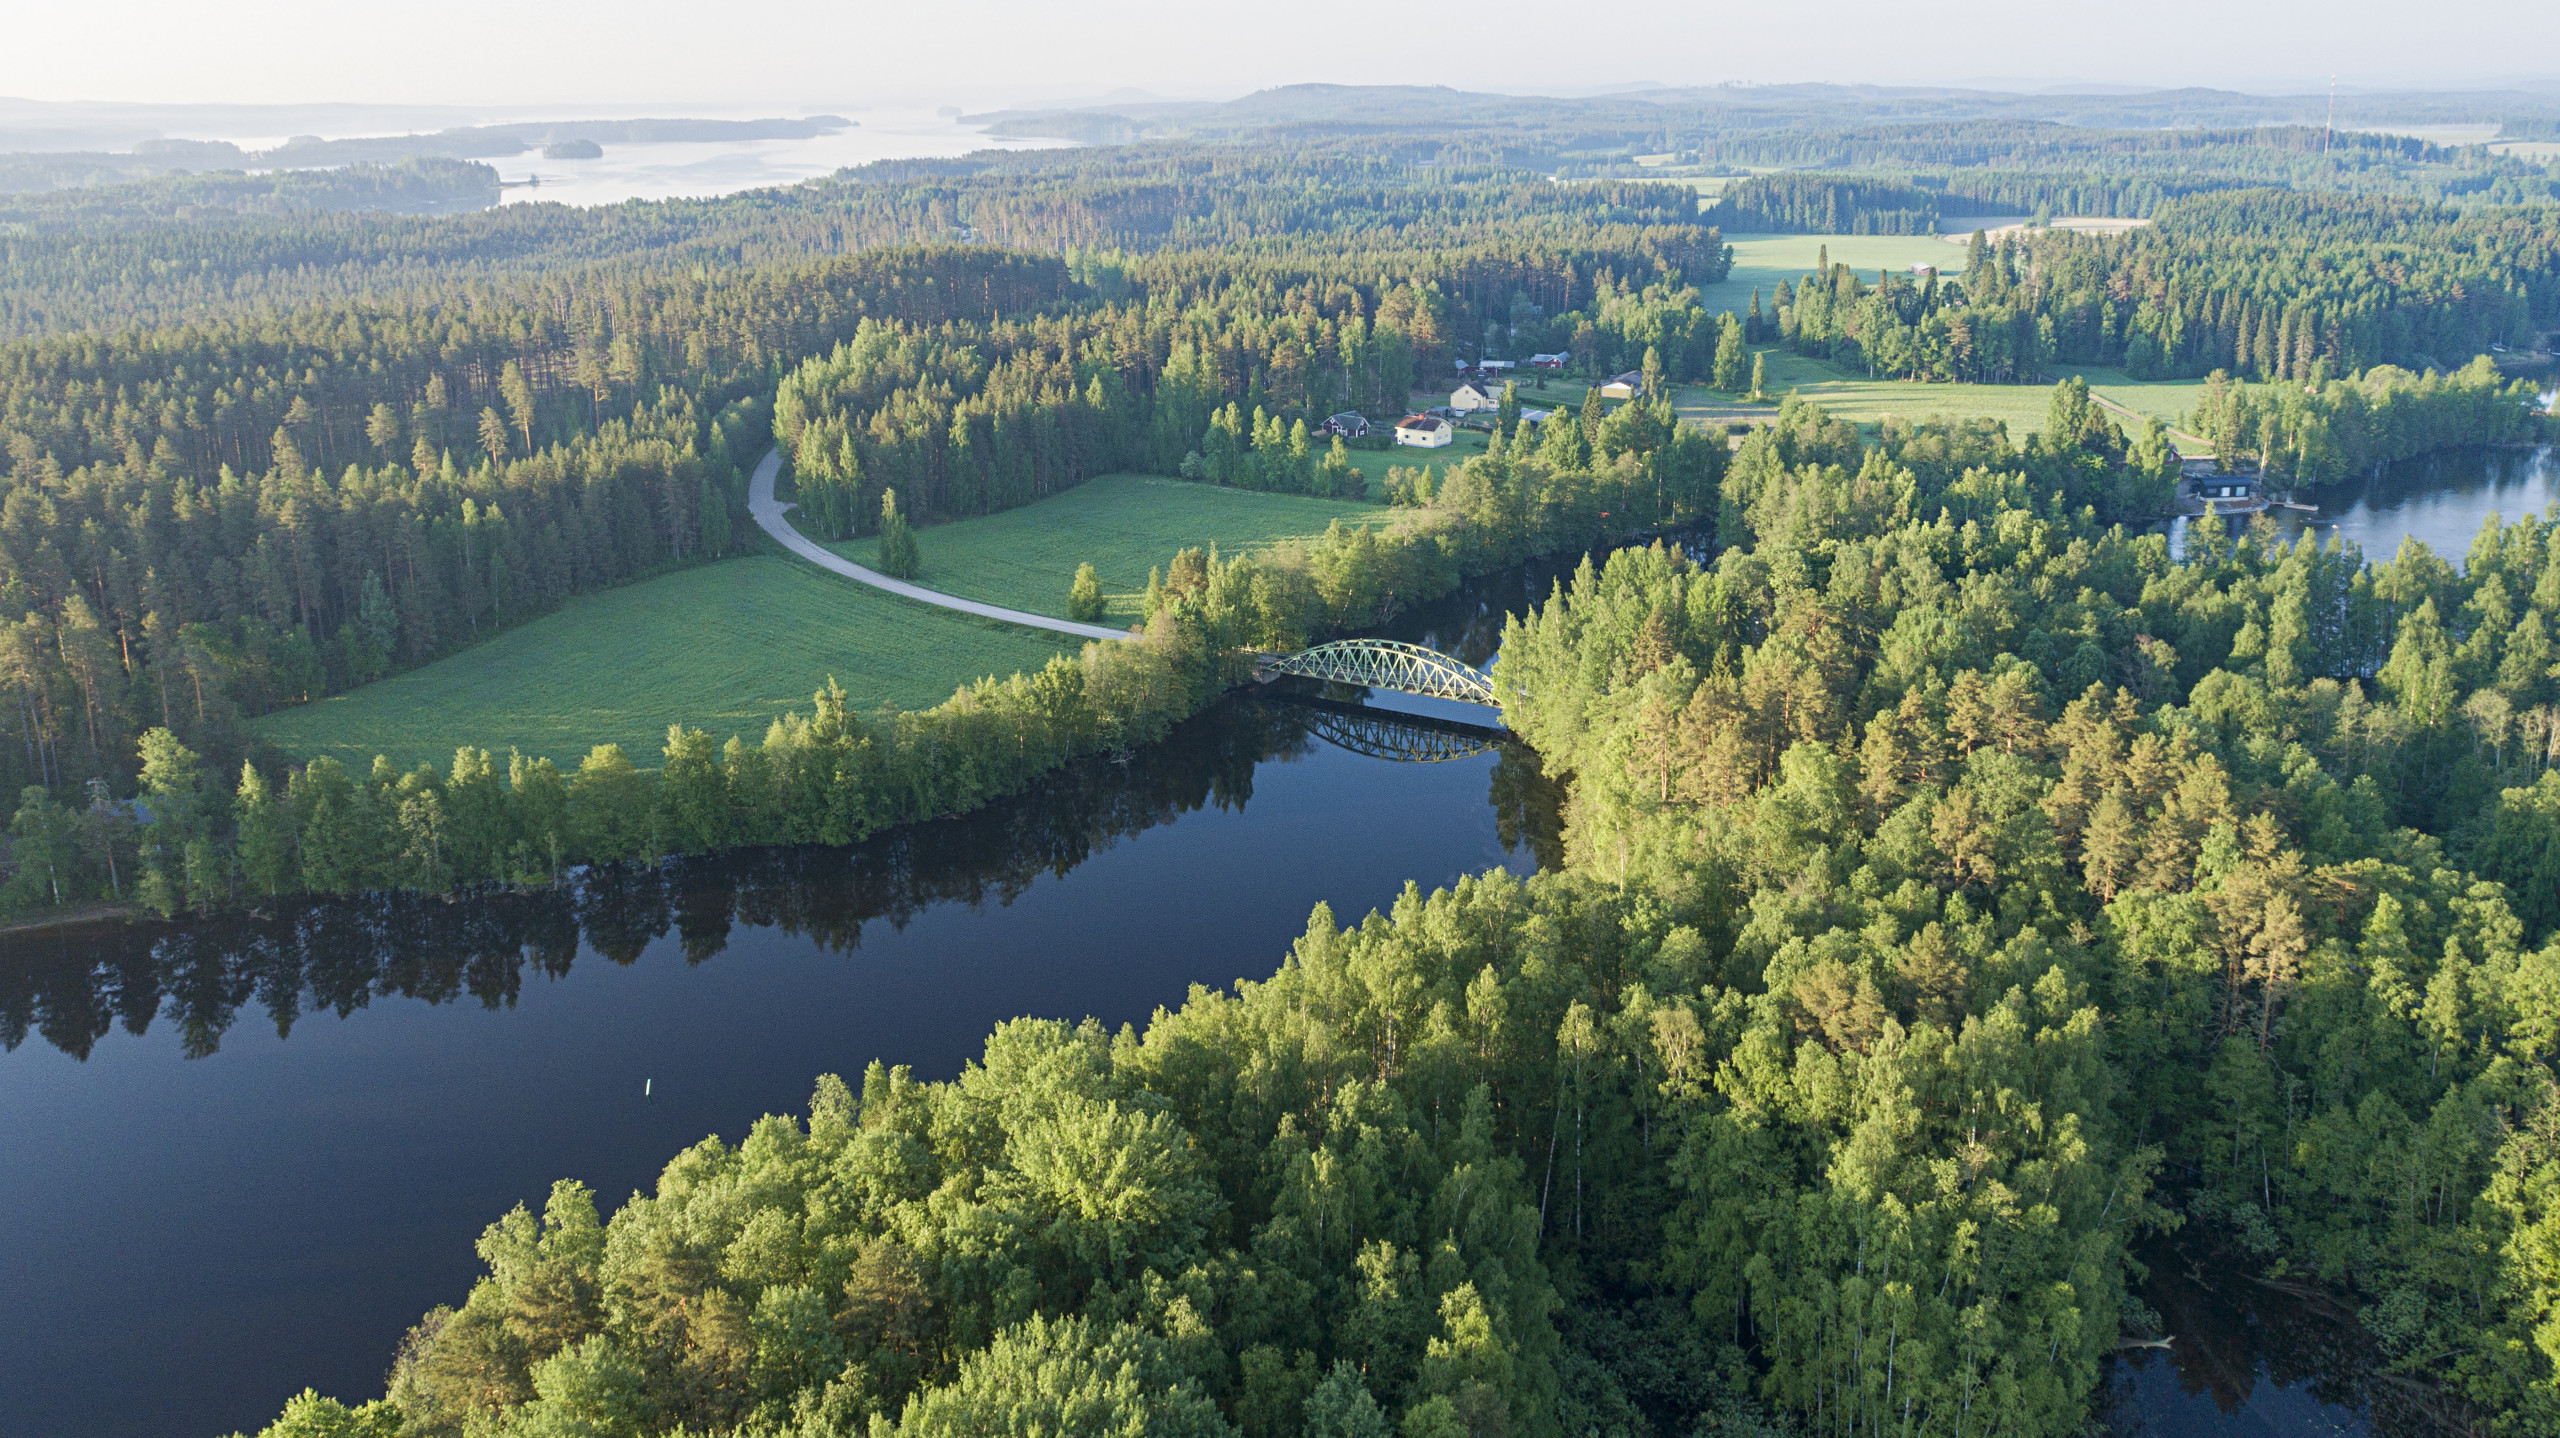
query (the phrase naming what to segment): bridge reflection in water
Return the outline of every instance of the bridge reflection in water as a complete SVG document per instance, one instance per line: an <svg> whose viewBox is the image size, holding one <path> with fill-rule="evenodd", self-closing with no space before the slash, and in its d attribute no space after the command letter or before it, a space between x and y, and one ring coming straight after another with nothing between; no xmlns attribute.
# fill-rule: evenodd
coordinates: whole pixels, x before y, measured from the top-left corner
<svg viewBox="0 0 2560 1438"><path fill-rule="evenodd" d="M1514 738L1507 729L1369 707L1311 696L1286 694L1270 696L1279 702L1308 711L1307 731L1353 753L1396 762L1434 763L1465 759L1492 752Z"/></svg>

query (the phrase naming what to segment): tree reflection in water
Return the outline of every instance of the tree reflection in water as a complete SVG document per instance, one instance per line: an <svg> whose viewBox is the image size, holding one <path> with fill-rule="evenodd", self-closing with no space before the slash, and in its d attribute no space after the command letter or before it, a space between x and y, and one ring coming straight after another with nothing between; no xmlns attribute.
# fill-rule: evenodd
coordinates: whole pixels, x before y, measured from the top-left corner
<svg viewBox="0 0 2560 1438"><path fill-rule="evenodd" d="M2137 1255L2151 1271L2138 1296L2153 1308L2173 1342L2169 1350L2129 1350L2117 1358L2103 1394L2108 1425L2121 1438L2205 1438L2231 1434L2377 1435L2381 1438L2450 1438L2484 1430L2458 1404L2416 1379L2383 1371L2386 1360L2360 1323L2353 1297L2314 1285L2273 1283L2252 1277L2260 1263L2217 1249L2214 1229L2194 1227L2148 1244Z"/></svg>
<svg viewBox="0 0 2560 1438"><path fill-rule="evenodd" d="M855 846L774 848L587 871L551 888L528 892L485 891L449 897L380 894L183 923L87 925L0 939L0 1045L13 1051L32 1034L81 1059L119 1025L138 1037L159 1020L175 1025L190 1058L213 1054L243 1011L256 1006L285 1037L305 1012L351 1013L382 997L511 1008L530 970L544 977L564 977L583 949L625 966L671 930L693 964L720 954L737 924L802 935L833 953L858 948L866 924L883 921L900 930L918 913L941 904L1009 904L1044 873L1061 877L1119 841L1208 806L1241 811L1251 798L1257 765L1309 753L1311 710L1240 696L1183 725L1168 741L1119 761L1091 760L1064 769L1026 794L963 817L908 827ZM1561 862L1558 790L1524 746L1499 749L1488 793L1505 850L1527 850L1542 867Z"/></svg>

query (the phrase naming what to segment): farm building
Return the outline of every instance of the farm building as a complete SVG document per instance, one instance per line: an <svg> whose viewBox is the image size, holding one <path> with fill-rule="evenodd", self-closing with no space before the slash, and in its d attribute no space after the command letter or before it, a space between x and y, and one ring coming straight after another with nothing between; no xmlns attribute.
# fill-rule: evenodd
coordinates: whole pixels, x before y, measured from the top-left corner
<svg viewBox="0 0 2560 1438"><path fill-rule="evenodd" d="M1630 371L1616 375L1599 387L1596 392L1603 398L1627 400L1635 398L1644 385L1642 373Z"/></svg>
<svg viewBox="0 0 2560 1438"><path fill-rule="evenodd" d="M1399 421L1395 433L1396 442L1400 445L1429 448L1446 447L1454 441L1454 428L1448 421L1432 415L1416 414Z"/></svg>
<svg viewBox="0 0 2560 1438"><path fill-rule="evenodd" d="M1500 408L1500 386L1491 380L1479 380L1463 384L1452 392L1448 406L1451 410L1462 414Z"/></svg>
<svg viewBox="0 0 2560 1438"><path fill-rule="evenodd" d="M1530 367L1551 370L1561 370L1567 367L1570 360L1569 353L1539 353L1531 355L1528 363Z"/></svg>
<svg viewBox="0 0 2560 1438"><path fill-rule="evenodd" d="M1326 419L1317 431L1318 437L1340 436L1346 438L1363 438L1369 433L1370 425L1366 416L1356 412L1345 412L1333 415Z"/></svg>

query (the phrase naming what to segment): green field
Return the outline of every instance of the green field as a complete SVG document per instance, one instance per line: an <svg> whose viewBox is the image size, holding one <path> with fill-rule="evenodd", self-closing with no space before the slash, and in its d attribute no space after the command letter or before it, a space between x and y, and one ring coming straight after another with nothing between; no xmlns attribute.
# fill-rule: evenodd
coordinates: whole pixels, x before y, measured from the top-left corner
<svg viewBox="0 0 2560 1438"><path fill-rule="evenodd" d="M655 765L670 722L759 738L772 716L786 709L808 710L812 692L832 673L857 707L929 708L972 677L1032 669L1075 641L913 604L779 555L759 555L692 569L573 599L560 610L417 670L255 721L255 728L300 759L326 754L357 766L385 753L405 768L429 760L443 767L465 743L502 756L512 746L571 765L596 743L617 742L643 767Z"/></svg>
<svg viewBox="0 0 2560 1438"><path fill-rule="evenodd" d="M1138 623L1149 569L1164 565L1179 548L1215 544L1226 554L1262 549L1287 539L1322 533L1334 519L1385 525L1394 512L1374 503L1250 492L1158 476L1120 474L1099 478L1024 508L937 525L917 531L923 566L916 582L941 591L1036 613L1064 617L1069 586L1078 563L1093 563L1105 586L1108 622ZM829 546L859 564L876 560L876 542L862 539ZM1380 461L1378 475L1391 455L1359 455ZM1458 448L1428 452L1445 457Z"/></svg>
<svg viewBox="0 0 2560 1438"><path fill-rule="evenodd" d="M757 736L775 713L808 704L811 691L833 674L858 708L932 706L973 678L1035 668L1069 642L900 600L775 554L677 572L574 600L558 611L418 670L255 721L256 729L299 758L328 754L360 766L381 752L403 765L447 762L458 745L520 750L570 764L597 743L618 742L642 764L653 762L670 722ZM1060 616L1076 565L1091 562L1104 579L1108 622L1136 622L1148 573L1181 547L1214 544L1231 555L1322 532L1331 521L1393 523L1395 512L1373 503L1253 493L1150 475L1108 475L1033 506L921 530L922 584L957 595ZM1996 417L2019 439L2043 422L2047 386L1963 386L1863 380L1829 364L1769 350L1772 393L1792 389L1865 426L1886 414ZM2094 389L2137 411L2173 418L2192 406L2200 381L2136 383L2113 371L2086 370ZM1390 465L1426 465L1439 472L1484 450L1485 436L1469 430L1447 449L1352 452L1374 487ZM1771 417L1775 410L1690 386L1677 397L1683 418L1715 424ZM1545 393L1527 390L1533 408L1581 399L1581 383L1554 379ZM861 563L874 557L869 540L834 546Z"/></svg>
<svg viewBox="0 0 2560 1438"><path fill-rule="evenodd" d="M1907 271L1912 264L1924 262L1960 271L1966 251L1941 236L1908 236L1735 235L1725 237L1736 253L1726 281L1703 288L1701 302L1711 313L1747 314L1754 287L1760 292L1764 315L1774 320L1776 286L1782 279L1792 284L1813 270L1826 245L1832 262L1849 264L1869 285L1875 282L1879 270Z"/></svg>
<svg viewBox="0 0 2560 1438"><path fill-rule="evenodd" d="M1772 402L1758 405L1703 387L1685 387L1675 400L1683 418L1711 424L1765 420L1774 415L1776 399L1793 392L1863 426L1871 426L1889 413L1912 421L1931 416L1995 418L2005 422L2014 441L2043 425L2051 393L2051 385L1965 385L1866 379L1826 361L1767 348L1767 383ZM2174 425L2193 408L2202 380L2136 381L2111 368L2076 366L2059 371L2086 379L2093 391L2139 414L2155 415Z"/></svg>

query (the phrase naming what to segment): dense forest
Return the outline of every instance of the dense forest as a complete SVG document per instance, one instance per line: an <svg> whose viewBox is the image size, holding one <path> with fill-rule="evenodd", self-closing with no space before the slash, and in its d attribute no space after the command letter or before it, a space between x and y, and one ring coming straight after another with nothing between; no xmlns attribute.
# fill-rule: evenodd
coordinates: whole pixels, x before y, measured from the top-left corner
<svg viewBox="0 0 2560 1438"><path fill-rule="evenodd" d="M1741 438L1679 421L1672 385L1739 387L1751 342L1777 342L1877 376L2027 382L2067 364L2209 379L2191 424L2229 459L2314 484L2431 447L2526 437L2526 398L2482 353L2560 324L2560 234L2550 208L2322 192L2304 166L2502 171L2467 152L2259 131L2161 143L2045 136L2009 105L1889 155L1817 113L1835 91L1753 91L1530 105L1502 136L1462 91L1373 93L1317 125L1306 93L1163 111L1129 129L1309 126L1294 153L1188 142L897 164L729 200L413 219L91 195L0 232L0 779L17 793L0 906L15 916L109 901L176 918L245 910L314 944L346 901L392 915L474 888L545 910L484 956L559 951L562 922L722 849L791 854L989 808L1074 762L1154 744L1277 651L1347 632L1533 555L1591 555L1503 636L1502 717L1564 786L1562 837L1534 879L1493 872L1356 919L1319 908L1275 971L1118 1032L1041 1017L1001 1025L958 1078L921 1082L890 1053L729 1142L707 1138L618 1207L566 1181L480 1236L486 1276L409 1332L377 1401L297 1398L267 1438L1152 1433L1308 1438L2086 1433L2108 1356L2163 1327L2139 1297L2143 1243L2180 1227L2233 1271L2329 1295L2385 1373L2460 1432L2529 1435L2560 1421L2560 527L2548 516L2488 527L2458 564L2413 542L2388 559L2201 517L2177 558L2157 532L2180 466L2164 424L2125 434L2073 379L2029 436L1963 417L1861 427L1791 398ZM244 717L413 666L581 593L739 551L744 474L774 448L813 531L987 514L1125 467L1250 488L1342 493L1347 455L1309 437L1338 408L1394 415L1457 364L1534 349L1637 384L1525 425L1508 395L1483 451L1437 472L1389 470L1385 519L1248 554L1166 554L1128 638L968 686L927 712L854 713L833 683L755 736L674 725L656 756L600 745L574 767L465 745L447 767L298 763L250 741ZM2130 234L1978 238L1961 274L1861 275L1825 262L1744 318L1704 307L1732 252L1685 185L1533 176L1517 158L1698 152L1704 117L1744 114L1767 144L1816 133L1879 172L1737 185L1722 214L1848 231L1918 226L2066 181L2153 221ZM0 1039L109 1023L103 980L72 1015L0 990ZM2127 125L2169 101L2076 96L2053 106ZM2183 153L2250 188L2161 188ZM1922 172L1965 152L1973 192Z"/></svg>
<svg viewBox="0 0 2560 1438"><path fill-rule="evenodd" d="M135 901L164 915L207 913L294 896L552 883L574 867L769 844L848 844L901 824L972 812L1080 756L1147 745L1244 677L1251 651L1282 651L1374 624L1391 604L1436 599L1462 580L1542 554L1605 548L1638 531L1691 527L1711 520L1726 451L1675 421L1664 402L1592 405L1535 439L1495 445L1388 532L1335 525L1315 540L1228 559L1193 548L1173 555L1148 593L1148 624L1124 643L1092 644L1033 675L983 679L925 713L855 714L832 683L805 713L780 715L758 741L675 726L657 757L600 745L567 775L548 760L463 748L447 770L376 763L361 774L325 757L291 769L272 758L211 761L179 736L197 691L184 670L164 690L181 722L148 728L138 739L137 806L116 801L106 780L65 769L84 733L38 734L25 759L34 768L9 833L16 868L0 898L11 913L96 901ZM399 620L371 586L351 620L352 646Z"/></svg>
<svg viewBox="0 0 2560 1438"><path fill-rule="evenodd" d="M1525 882L1494 872L1345 926L1322 908L1276 972L1116 1034L1042 1019L1002 1025L956 1082L920 1083L884 1054L856 1084L821 1077L806 1112L695 1146L611 1214L573 1182L493 1223L479 1243L489 1276L412 1331L376 1404L297 1399L273 1434L1198 1432L1288 1435L1873 1432L2077 1434L2117 1342L2156 1334L2133 1245L2185 1223L2243 1267L2351 1294L2382 1367L2433 1389L2438 1412L2484 1433L2544 1432L2560 1415L2550 1327L2560 1093L2548 1018L2560 980L2559 531L2541 519L2485 529L2461 570L2417 544L2379 565L2344 547L2198 523L2183 562L2083 501L2151 462L2065 384L2044 433L2021 452L1984 424L1896 426L1872 440L1808 405L1753 435L1723 474L1712 562L1657 544L1586 562L1537 612L1513 616L1496 673L1507 719L1570 784L1564 862ZM656 792L660 843L766 802L784 765L677 735ZM1178 562L1141 652L1205 654L1253 561ZM1449 490L1501 492L1505 456L1466 465Z"/></svg>
<svg viewBox="0 0 2560 1438"><path fill-rule="evenodd" d="M22 216L0 225L0 338L259 317L320 302L441 303L493 281L599 267L654 276L808 261L870 248L973 240L1031 249L1150 250L1167 244L1220 245L1285 234L1295 243L1382 235L1399 244L1492 229L1511 236L1603 226L1693 225L1695 195L1683 185L1622 180L1558 187L1534 172L1485 165L1413 165L1353 144L1268 152L1151 144L1098 151L988 152L961 159L881 162L800 185L707 199L637 202L587 209L525 203L439 219L343 212L320 195L360 196L370 174L469 174L480 167L451 160L250 180L192 175L16 198ZM287 215L203 203L264 184L311 188L312 201ZM197 196L182 213L170 197Z"/></svg>
<svg viewBox="0 0 2560 1438"><path fill-rule="evenodd" d="M2560 210L2458 212L2408 202L2342 199L2277 191L2240 191L2181 199L2143 228L2113 237L2054 231L1973 244L1961 276L1884 274L1872 286L1840 264L1778 286L1774 333L1798 350L1883 376L1970 381L2026 377L2050 365L2119 365L2136 378L2201 376L2220 369L2251 380L2320 383L2383 365L2450 371L2495 345L2528 348L2560 319Z"/></svg>
<svg viewBox="0 0 2560 1438"><path fill-rule="evenodd" d="M2544 205L2560 198L2560 182L2546 166L2475 147L2452 147L2399 135L2328 131L2312 126L2112 131L2033 122L1972 121L1827 132L1738 132L1710 137L1655 168L1780 167L1727 186L1707 216L1731 233L1921 234L1957 230L1965 217L2040 215L2145 219L2182 196L2237 189L2278 188L2304 192L2402 198L2466 206Z"/></svg>
<svg viewBox="0 0 2560 1438"><path fill-rule="evenodd" d="M451 159L412 158L388 164L356 164L333 169L168 174L120 183L68 188L41 188L29 193L0 193L0 226L12 231L95 234L108 228L153 222L203 224L238 217L288 217L294 220L348 210L426 216L479 210L495 204L501 191L498 174L486 165ZM0 157L0 178L27 165L18 157ZM31 157L42 162L63 157Z"/></svg>
<svg viewBox="0 0 2560 1438"><path fill-rule="evenodd" d="M1338 226L1250 244L1036 254L978 246L893 247L702 273L613 265L448 284L429 293L90 335L25 339L0 349L0 600L9 613L0 670L22 742L0 750L0 779L58 786L131 779L134 736L156 725L231 763L246 752L238 719L379 677L585 593L669 566L718 558L743 541L743 479L778 426L819 517L831 484L853 503L831 526L843 533L893 484L922 521L1019 504L1097 473L1138 466L1173 474L1231 402L1283 425L1312 423L1352 402L1401 413L1410 384L1520 325L1561 335L1598 361L1633 361L1660 342L1682 361L1705 326L1694 287L1722 278L1728 260L1716 232L1669 221L1695 205L1668 187L1548 187L1527 204L1490 185L1424 194L1345 189Z"/></svg>

